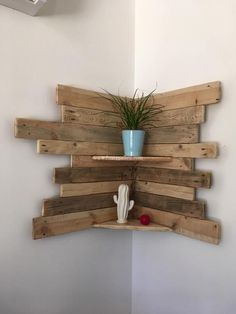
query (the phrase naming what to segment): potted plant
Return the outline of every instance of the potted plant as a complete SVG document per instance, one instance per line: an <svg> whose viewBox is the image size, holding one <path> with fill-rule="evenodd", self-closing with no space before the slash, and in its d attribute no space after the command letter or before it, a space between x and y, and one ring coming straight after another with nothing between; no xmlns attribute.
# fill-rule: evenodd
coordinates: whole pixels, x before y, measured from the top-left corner
<svg viewBox="0 0 236 314"><path fill-rule="evenodd" d="M122 131L122 136L124 151L124 156L141 156L143 148L145 133L145 128L150 127L154 117L157 113L161 112L160 106L156 105L153 105L152 97L155 90L146 95L142 92L141 96L138 96L138 88L134 93L132 98L118 96L110 93L106 91L106 95L101 96L108 100L112 103L115 109L119 114L121 119Z"/></svg>

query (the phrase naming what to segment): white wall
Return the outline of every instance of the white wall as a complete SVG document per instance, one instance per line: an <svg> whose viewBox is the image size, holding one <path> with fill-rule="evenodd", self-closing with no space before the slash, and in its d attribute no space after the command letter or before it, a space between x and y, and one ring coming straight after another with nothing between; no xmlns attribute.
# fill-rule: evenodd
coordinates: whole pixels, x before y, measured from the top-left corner
<svg viewBox="0 0 236 314"><path fill-rule="evenodd" d="M220 245L216 246L183 237L175 234L141 233L134 233L133 246L133 314L231 314L235 313L236 301L235 297L236 279L236 253L235 249L236 229L235 173L236 147L235 108L236 90L236 41L236 4L234 0L221 1L217 0L180 0L176 1L166 0L136 0L136 42L135 85L141 89L152 90L157 82L159 91L169 90L216 80L223 81L223 98L220 104L208 106L207 123L203 126L202 141L218 141L220 145L220 157L216 160L205 160L197 163L198 169L210 169L214 175L214 182L211 190L203 190L198 193L199 197L207 200L209 215L221 220L223 228L222 240Z"/></svg>
<svg viewBox="0 0 236 314"><path fill-rule="evenodd" d="M31 220L35 215L39 217L43 199L58 194L58 187L52 183L52 168L65 165L70 161L65 157L36 155L36 142L14 138L13 125L15 117L26 117L47 120L55 120L59 118L59 109L55 103L55 88L57 83L71 84L93 89L105 88L114 92L118 85L123 93L129 93L133 88L133 5L133 1L119 0L73 0L69 1L57 0L50 0L40 16L34 18L0 6L0 93L1 97L0 114L0 180L1 192L0 246L1 250L0 267L0 314L39 314L43 313L54 314L126 314L131 312L131 234L98 230L84 231L36 241L31 240Z"/></svg>

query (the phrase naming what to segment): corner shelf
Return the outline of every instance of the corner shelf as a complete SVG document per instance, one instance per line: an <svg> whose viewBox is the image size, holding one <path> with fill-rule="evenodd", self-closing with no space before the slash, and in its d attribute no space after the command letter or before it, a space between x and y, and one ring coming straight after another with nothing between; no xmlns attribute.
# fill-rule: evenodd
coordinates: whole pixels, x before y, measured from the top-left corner
<svg viewBox="0 0 236 314"><path fill-rule="evenodd" d="M92 159L98 161L141 161L158 162L167 162L172 160L172 157L161 157L143 156L134 157L128 156L92 156Z"/></svg>
<svg viewBox="0 0 236 314"><path fill-rule="evenodd" d="M125 224L119 224L115 221L110 221L93 225L94 228L99 228L117 230L127 230L146 231L161 231L163 232L172 231L172 229L166 226L161 225L153 223L151 223L148 225L141 225L139 221L137 220L130 220Z"/></svg>

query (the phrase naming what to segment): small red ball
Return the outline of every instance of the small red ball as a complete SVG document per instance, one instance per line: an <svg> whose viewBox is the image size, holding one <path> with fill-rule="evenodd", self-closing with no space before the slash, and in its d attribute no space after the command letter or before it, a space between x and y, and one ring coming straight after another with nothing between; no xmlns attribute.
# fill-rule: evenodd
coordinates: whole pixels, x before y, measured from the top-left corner
<svg viewBox="0 0 236 314"><path fill-rule="evenodd" d="M150 221L150 216L145 214L144 214L142 215L141 215L139 219L141 224L145 225L149 225Z"/></svg>

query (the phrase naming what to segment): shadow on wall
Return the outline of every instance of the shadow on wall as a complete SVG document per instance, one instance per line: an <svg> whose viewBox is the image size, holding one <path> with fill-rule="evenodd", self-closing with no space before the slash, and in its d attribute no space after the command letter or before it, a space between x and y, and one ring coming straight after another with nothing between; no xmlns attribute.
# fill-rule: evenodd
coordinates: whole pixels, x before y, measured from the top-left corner
<svg viewBox="0 0 236 314"><path fill-rule="evenodd" d="M79 10L81 12L82 12L84 7L87 7L87 2L89 1L83 0L48 0L48 1L45 5L40 11L38 15L41 16L61 15L70 15L77 14ZM99 4L95 0L94 5Z"/></svg>

